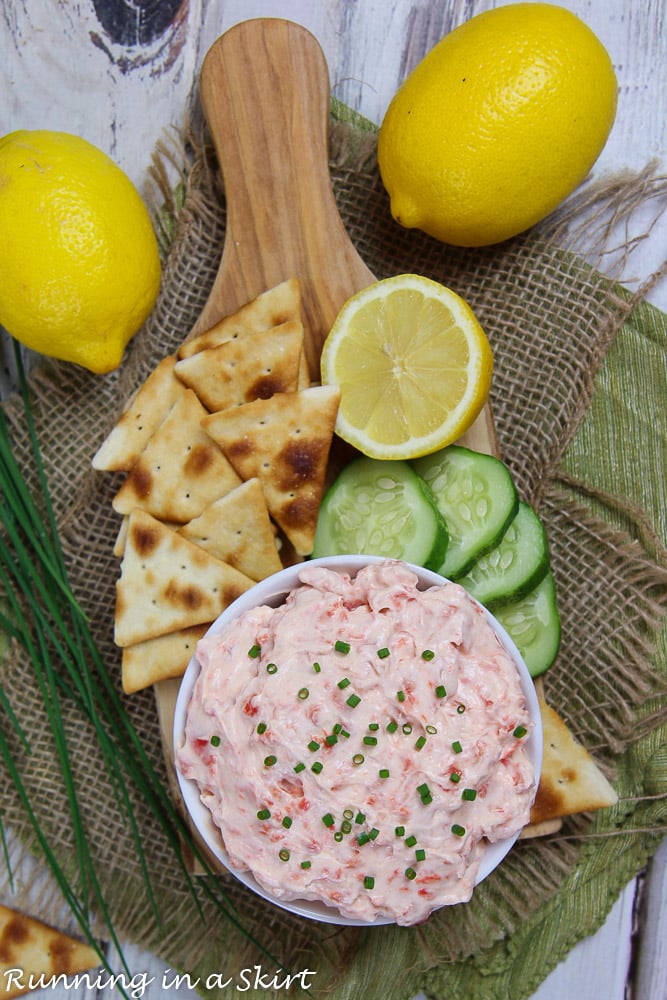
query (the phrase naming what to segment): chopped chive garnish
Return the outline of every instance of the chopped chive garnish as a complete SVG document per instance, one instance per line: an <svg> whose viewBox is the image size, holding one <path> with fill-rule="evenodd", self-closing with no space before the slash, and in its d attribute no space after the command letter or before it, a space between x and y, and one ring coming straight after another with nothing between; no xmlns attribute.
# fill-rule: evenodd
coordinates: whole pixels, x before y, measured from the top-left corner
<svg viewBox="0 0 667 1000"><path fill-rule="evenodd" d="M375 731L379 730L379 724L374 722L375 723L369 723L368 728L371 731Z"/></svg>
<svg viewBox="0 0 667 1000"><path fill-rule="evenodd" d="M308 749L312 751L312 752L316 752L319 748L320 745L318 741L314 740L311 740L308 744Z"/></svg>
<svg viewBox="0 0 667 1000"><path fill-rule="evenodd" d="M273 662L271 662L267 664L266 669L267 673L271 674L275 674L277 671L277 665Z"/></svg>
<svg viewBox="0 0 667 1000"><path fill-rule="evenodd" d="M435 693L438 698L441 699L446 697L446 688L442 685L438 685L435 690Z"/></svg>
<svg viewBox="0 0 667 1000"><path fill-rule="evenodd" d="M321 672L321 667L319 663L320 662L315 661L313 664L313 668L314 672L318 673Z"/></svg>
<svg viewBox="0 0 667 1000"><path fill-rule="evenodd" d="M265 820L270 818L271 814L269 810L265 808L258 810L257 815L258 820Z"/></svg>
<svg viewBox="0 0 667 1000"><path fill-rule="evenodd" d="M461 796L463 800L469 801L473 801L476 799L477 793L475 789L465 788L462 792Z"/></svg>
<svg viewBox="0 0 667 1000"><path fill-rule="evenodd" d="M387 725L386 728L387 732L393 733L394 732L398 729L398 724L395 720L391 720Z"/></svg>
<svg viewBox="0 0 667 1000"><path fill-rule="evenodd" d="M359 846L363 846L370 840L370 836L367 832L363 832L357 836L357 842Z"/></svg>
<svg viewBox="0 0 667 1000"><path fill-rule="evenodd" d="M330 733L332 734L327 735L324 742L327 746L331 746L335 745L338 741L338 736L334 733Z"/></svg>
<svg viewBox="0 0 667 1000"><path fill-rule="evenodd" d="M248 651L248 656L251 658L258 658L261 653L261 648L258 644L254 644Z"/></svg>
<svg viewBox="0 0 667 1000"><path fill-rule="evenodd" d="M427 725L425 728L427 733L431 735L437 734L437 729L435 726L431 725Z"/></svg>
<svg viewBox="0 0 667 1000"><path fill-rule="evenodd" d="M261 735L265 732L267 728L267 724L265 722L260 722L257 726L256 728L256 732Z"/></svg>
<svg viewBox="0 0 667 1000"><path fill-rule="evenodd" d="M343 815L344 819L350 820L353 818L354 814L354 810L349 808L347 808L343 810Z"/></svg>
<svg viewBox="0 0 667 1000"><path fill-rule="evenodd" d="M341 680L337 682L337 686L341 689L343 689L350 685L351 682L349 678L346 677L341 679Z"/></svg>
<svg viewBox="0 0 667 1000"><path fill-rule="evenodd" d="M419 861L424 861L426 857L426 853L424 849L417 849L415 853L415 857L416 861L421 862Z"/></svg>
<svg viewBox="0 0 667 1000"><path fill-rule="evenodd" d="M342 640L336 640L334 647L335 651L345 654L348 654L350 650L350 644Z"/></svg>
<svg viewBox="0 0 667 1000"><path fill-rule="evenodd" d="M435 655L434 651L428 649L424 649L421 654L422 659L429 661L434 659Z"/></svg>
<svg viewBox="0 0 667 1000"><path fill-rule="evenodd" d="M457 754L462 752L462 746L460 742L455 740L452 744L452 748L455 754L456 753Z"/></svg>
<svg viewBox="0 0 667 1000"><path fill-rule="evenodd" d="M352 829L352 825L349 819L347 819L342 822L341 827L341 831L345 834L349 834Z"/></svg>
<svg viewBox="0 0 667 1000"><path fill-rule="evenodd" d="M268 766L272 766L276 764L277 760L277 756L270 754L272 755L267 755L264 759L264 765L268 767Z"/></svg>
<svg viewBox="0 0 667 1000"><path fill-rule="evenodd" d="M298 698L301 700L306 700L309 696L309 689L306 687L302 687L298 692Z"/></svg>
<svg viewBox="0 0 667 1000"><path fill-rule="evenodd" d="M290 857L290 853L288 849L282 848L279 852L279 856L280 860L284 862L288 861Z"/></svg>
<svg viewBox="0 0 667 1000"><path fill-rule="evenodd" d="M336 831L334 834L334 839L336 842L340 842L344 839L344 835L342 831Z"/></svg>
<svg viewBox="0 0 667 1000"><path fill-rule="evenodd" d="M433 800L432 795L429 793L421 797L422 804L426 805L431 804Z"/></svg>
<svg viewBox="0 0 667 1000"><path fill-rule="evenodd" d="M364 762L364 755L360 753L356 753L352 758L353 764L358 766Z"/></svg>
<svg viewBox="0 0 667 1000"><path fill-rule="evenodd" d="M461 837L465 834L465 828L458 824L454 824L451 828L451 832L455 834L456 836Z"/></svg>
<svg viewBox="0 0 667 1000"><path fill-rule="evenodd" d="M450 781L454 783L458 783L461 779L461 775L457 771L453 771L450 775Z"/></svg>
<svg viewBox="0 0 667 1000"><path fill-rule="evenodd" d="M361 699L357 694L351 694L348 699L346 703L351 707L356 707L360 703Z"/></svg>
<svg viewBox="0 0 667 1000"><path fill-rule="evenodd" d="M291 826L293 821L292 820L289 816L284 816L282 820L282 826L288 830Z"/></svg>
<svg viewBox="0 0 667 1000"><path fill-rule="evenodd" d="M341 731L340 735L344 737L344 738L348 738L350 737L350 733L344 729L341 729Z"/></svg>
<svg viewBox="0 0 667 1000"><path fill-rule="evenodd" d="M365 876L363 882L364 888L369 889L373 889L375 882L374 877L370 876Z"/></svg>
<svg viewBox="0 0 667 1000"><path fill-rule="evenodd" d="M400 702L404 702L406 697L404 691L400 690L396 693L397 700Z"/></svg>
<svg viewBox="0 0 667 1000"><path fill-rule="evenodd" d="M317 774L321 773L323 769L323 764L319 761L315 761L311 767L311 771Z"/></svg>
<svg viewBox="0 0 667 1000"><path fill-rule="evenodd" d="M513 733L514 736L519 739L523 737L527 734L527 728L521 725L516 727Z"/></svg>
<svg viewBox="0 0 667 1000"><path fill-rule="evenodd" d="M333 727L332 732L337 735L340 735L342 732L342 726L340 723L336 723Z"/></svg>
<svg viewBox="0 0 667 1000"><path fill-rule="evenodd" d="M379 770L379 777L383 779L389 778L390 774L390 773L389 769L385 768L383 768Z"/></svg>
<svg viewBox="0 0 667 1000"><path fill-rule="evenodd" d="M375 736L363 736L363 743L366 745L373 746L377 745L378 741Z"/></svg>
<svg viewBox="0 0 667 1000"><path fill-rule="evenodd" d="M405 827L401 825L395 827L395 835L398 837L403 837L405 833Z"/></svg>
<svg viewBox="0 0 667 1000"><path fill-rule="evenodd" d="M364 822L366 817L364 813L360 812L358 812L355 818L355 823L360 824Z"/></svg>
<svg viewBox="0 0 667 1000"><path fill-rule="evenodd" d="M311 866L311 861L309 860L305 860L301 862L300 867L303 869L309 869Z"/></svg>
<svg viewBox="0 0 667 1000"><path fill-rule="evenodd" d="M409 880L413 880L415 879L417 874L415 870L411 867L408 867L405 871L405 875Z"/></svg>
<svg viewBox="0 0 667 1000"><path fill-rule="evenodd" d="M294 766L294 770L297 774L298 773L304 770L306 766L304 762L299 762Z"/></svg>
<svg viewBox="0 0 667 1000"><path fill-rule="evenodd" d="M405 841L406 846L411 847L415 846L416 842L417 844L417 838L413 835L408 836Z"/></svg>
<svg viewBox="0 0 667 1000"><path fill-rule="evenodd" d="M461 704L459 704L456 709L458 714L463 714L466 710L466 709L465 705Z"/></svg>
<svg viewBox="0 0 667 1000"><path fill-rule="evenodd" d="M373 827L369 833L369 837L371 840L375 840L379 834L380 830L374 827Z"/></svg>
<svg viewBox="0 0 667 1000"><path fill-rule="evenodd" d="M424 783L417 787L417 791L421 798L430 794L430 790L428 784Z"/></svg>
<svg viewBox="0 0 667 1000"><path fill-rule="evenodd" d="M427 741L425 736L421 735L415 742L415 749L420 750L424 747Z"/></svg>
<svg viewBox="0 0 667 1000"><path fill-rule="evenodd" d="M322 817L322 821L326 827L332 827L335 823L335 819L331 813L327 813Z"/></svg>
<svg viewBox="0 0 667 1000"><path fill-rule="evenodd" d="M386 647L377 650L377 656L382 659L387 658L390 654L390 650Z"/></svg>
<svg viewBox="0 0 667 1000"><path fill-rule="evenodd" d="M215 734L211 736L210 740L210 744L215 747L219 746L221 741L220 736L216 734Z"/></svg>
<svg viewBox="0 0 667 1000"><path fill-rule="evenodd" d="M402 730L405 735L407 735L411 734L412 730L412 726L410 723L406 723L402 725Z"/></svg>

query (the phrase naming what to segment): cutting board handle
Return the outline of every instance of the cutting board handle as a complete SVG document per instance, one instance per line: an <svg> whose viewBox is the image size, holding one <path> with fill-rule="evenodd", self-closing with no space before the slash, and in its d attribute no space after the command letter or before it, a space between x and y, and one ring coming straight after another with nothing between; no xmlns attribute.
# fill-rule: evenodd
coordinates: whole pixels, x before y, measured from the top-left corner
<svg viewBox="0 0 667 1000"><path fill-rule="evenodd" d="M312 376L317 378L321 345L339 310L349 296L374 280L348 237L335 203L329 170L328 139L330 90L327 64L320 45L309 30L281 18L258 18L238 23L219 38L208 51L201 72L201 100L222 171L227 205L227 229L221 264L211 296L194 331L199 332L265 290L296 275L302 283L307 355Z"/></svg>

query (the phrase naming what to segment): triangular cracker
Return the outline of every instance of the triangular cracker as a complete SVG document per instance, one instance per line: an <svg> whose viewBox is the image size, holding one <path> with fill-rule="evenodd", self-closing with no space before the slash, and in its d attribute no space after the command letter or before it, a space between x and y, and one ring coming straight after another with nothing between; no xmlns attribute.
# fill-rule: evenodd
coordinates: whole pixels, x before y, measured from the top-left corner
<svg viewBox="0 0 667 1000"><path fill-rule="evenodd" d="M544 743L544 751L541 775L537 795L531 811L531 825L580 812L592 811L614 805L618 800L617 794L586 749L575 740L566 724L556 711L540 698Z"/></svg>
<svg viewBox="0 0 667 1000"><path fill-rule="evenodd" d="M324 487L327 462L341 393L337 386L319 386L288 394L276 394L267 400L260 400L204 417L202 426L220 446L242 479L260 478L270 513L300 555L308 555L312 550L319 507Z"/></svg>
<svg viewBox="0 0 667 1000"><path fill-rule="evenodd" d="M0 980L2 997L17 997L30 991L30 979L37 983L42 975L46 984L55 975L71 976L96 968L102 964L102 959L92 947L59 931L36 919L0 904Z"/></svg>
<svg viewBox="0 0 667 1000"><path fill-rule="evenodd" d="M122 682L125 693L132 694L163 680L182 676L195 651L198 639L202 637L211 623L204 623L199 625L166 634L124 648L122 652Z"/></svg>
<svg viewBox="0 0 667 1000"><path fill-rule="evenodd" d="M296 391L303 345L303 327L300 321L290 321L271 329L253 334L240 340L231 340L212 348L203 349L190 357L178 361L175 368L176 376L193 390L207 409L213 412L252 401L259 398L267 398L275 393Z"/></svg>
<svg viewBox="0 0 667 1000"><path fill-rule="evenodd" d="M139 508L135 508L130 515L120 577L116 584L115 644L124 647L175 631L215 620L225 607L256 583L232 567L222 562Z"/></svg>
<svg viewBox="0 0 667 1000"><path fill-rule="evenodd" d="M230 340L277 326L289 321L301 322L301 286L298 278L290 278L259 295L233 313L224 317L209 329L184 343L178 351L178 358L187 358L204 349L213 347Z"/></svg>
<svg viewBox="0 0 667 1000"><path fill-rule="evenodd" d="M132 466L177 399L185 392L185 386L174 374L176 356L170 355L162 360L144 382L92 459L93 469L104 471L129 471Z"/></svg>
<svg viewBox="0 0 667 1000"><path fill-rule="evenodd" d="M271 523L262 488L259 479L250 479L222 498L216 501L198 517L179 529L180 534L199 545L215 557L233 566L251 578L258 581L283 568L278 552L274 530Z"/></svg>
<svg viewBox="0 0 667 1000"><path fill-rule="evenodd" d="M162 521L185 523L198 515L212 502L240 484L239 478L221 451L201 428L200 421L207 412L192 390L186 389L148 443L113 500L111 505L118 513L127 514L138 505Z"/></svg>

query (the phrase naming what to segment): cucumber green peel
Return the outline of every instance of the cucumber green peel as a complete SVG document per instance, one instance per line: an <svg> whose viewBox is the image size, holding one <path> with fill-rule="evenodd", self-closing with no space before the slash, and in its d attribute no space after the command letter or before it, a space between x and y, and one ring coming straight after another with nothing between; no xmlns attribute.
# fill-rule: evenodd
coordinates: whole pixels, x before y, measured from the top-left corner
<svg viewBox="0 0 667 1000"><path fill-rule="evenodd" d="M456 445L452 445L416 460L412 463L415 470L431 488L437 506L444 518L449 532L449 542L445 558L438 570L445 578L456 579L466 573L477 559L497 544L517 512L519 500L515 484L507 467L497 458Z"/></svg>
<svg viewBox="0 0 667 1000"><path fill-rule="evenodd" d="M385 460L362 457L354 460L345 467L325 495L321 503L312 557L356 553L377 555L402 560L434 570L438 569L444 559L448 542L447 524L437 508L427 485L406 462L399 460Z"/></svg>
<svg viewBox="0 0 667 1000"><path fill-rule="evenodd" d="M545 672L554 662L560 645L561 627L554 579L550 571L533 590L521 599L496 609L494 615L516 644L532 677L537 677Z"/></svg>
<svg viewBox="0 0 667 1000"><path fill-rule="evenodd" d="M549 558L546 532L539 517L527 503L521 501L518 511L497 545L478 559L466 574L455 579L474 597L490 609L522 598L536 586L549 570Z"/></svg>

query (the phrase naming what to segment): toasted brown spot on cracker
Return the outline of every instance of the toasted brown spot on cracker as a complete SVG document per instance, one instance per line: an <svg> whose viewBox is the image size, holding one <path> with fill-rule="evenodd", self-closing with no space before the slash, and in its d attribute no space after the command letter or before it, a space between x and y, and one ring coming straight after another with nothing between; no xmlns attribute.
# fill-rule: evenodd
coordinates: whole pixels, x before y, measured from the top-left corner
<svg viewBox="0 0 667 1000"><path fill-rule="evenodd" d="M192 585L180 586L177 581L173 580L169 582L164 591L164 596L167 602L191 610L195 610L201 606L202 602L202 592L200 588Z"/></svg>
<svg viewBox="0 0 667 1000"><path fill-rule="evenodd" d="M151 555L155 550L159 543L159 535L152 527L141 524L134 524L132 527L132 543L138 555L143 557Z"/></svg>
<svg viewBox="0 0 667 1000"><path fill-rule="evenodd" d="M184 471L189 476L197 476L205 474L212 465L214 461L215 454L214 449L203 444L197 444L192 447L188 456L184 464Z"/></svg>

